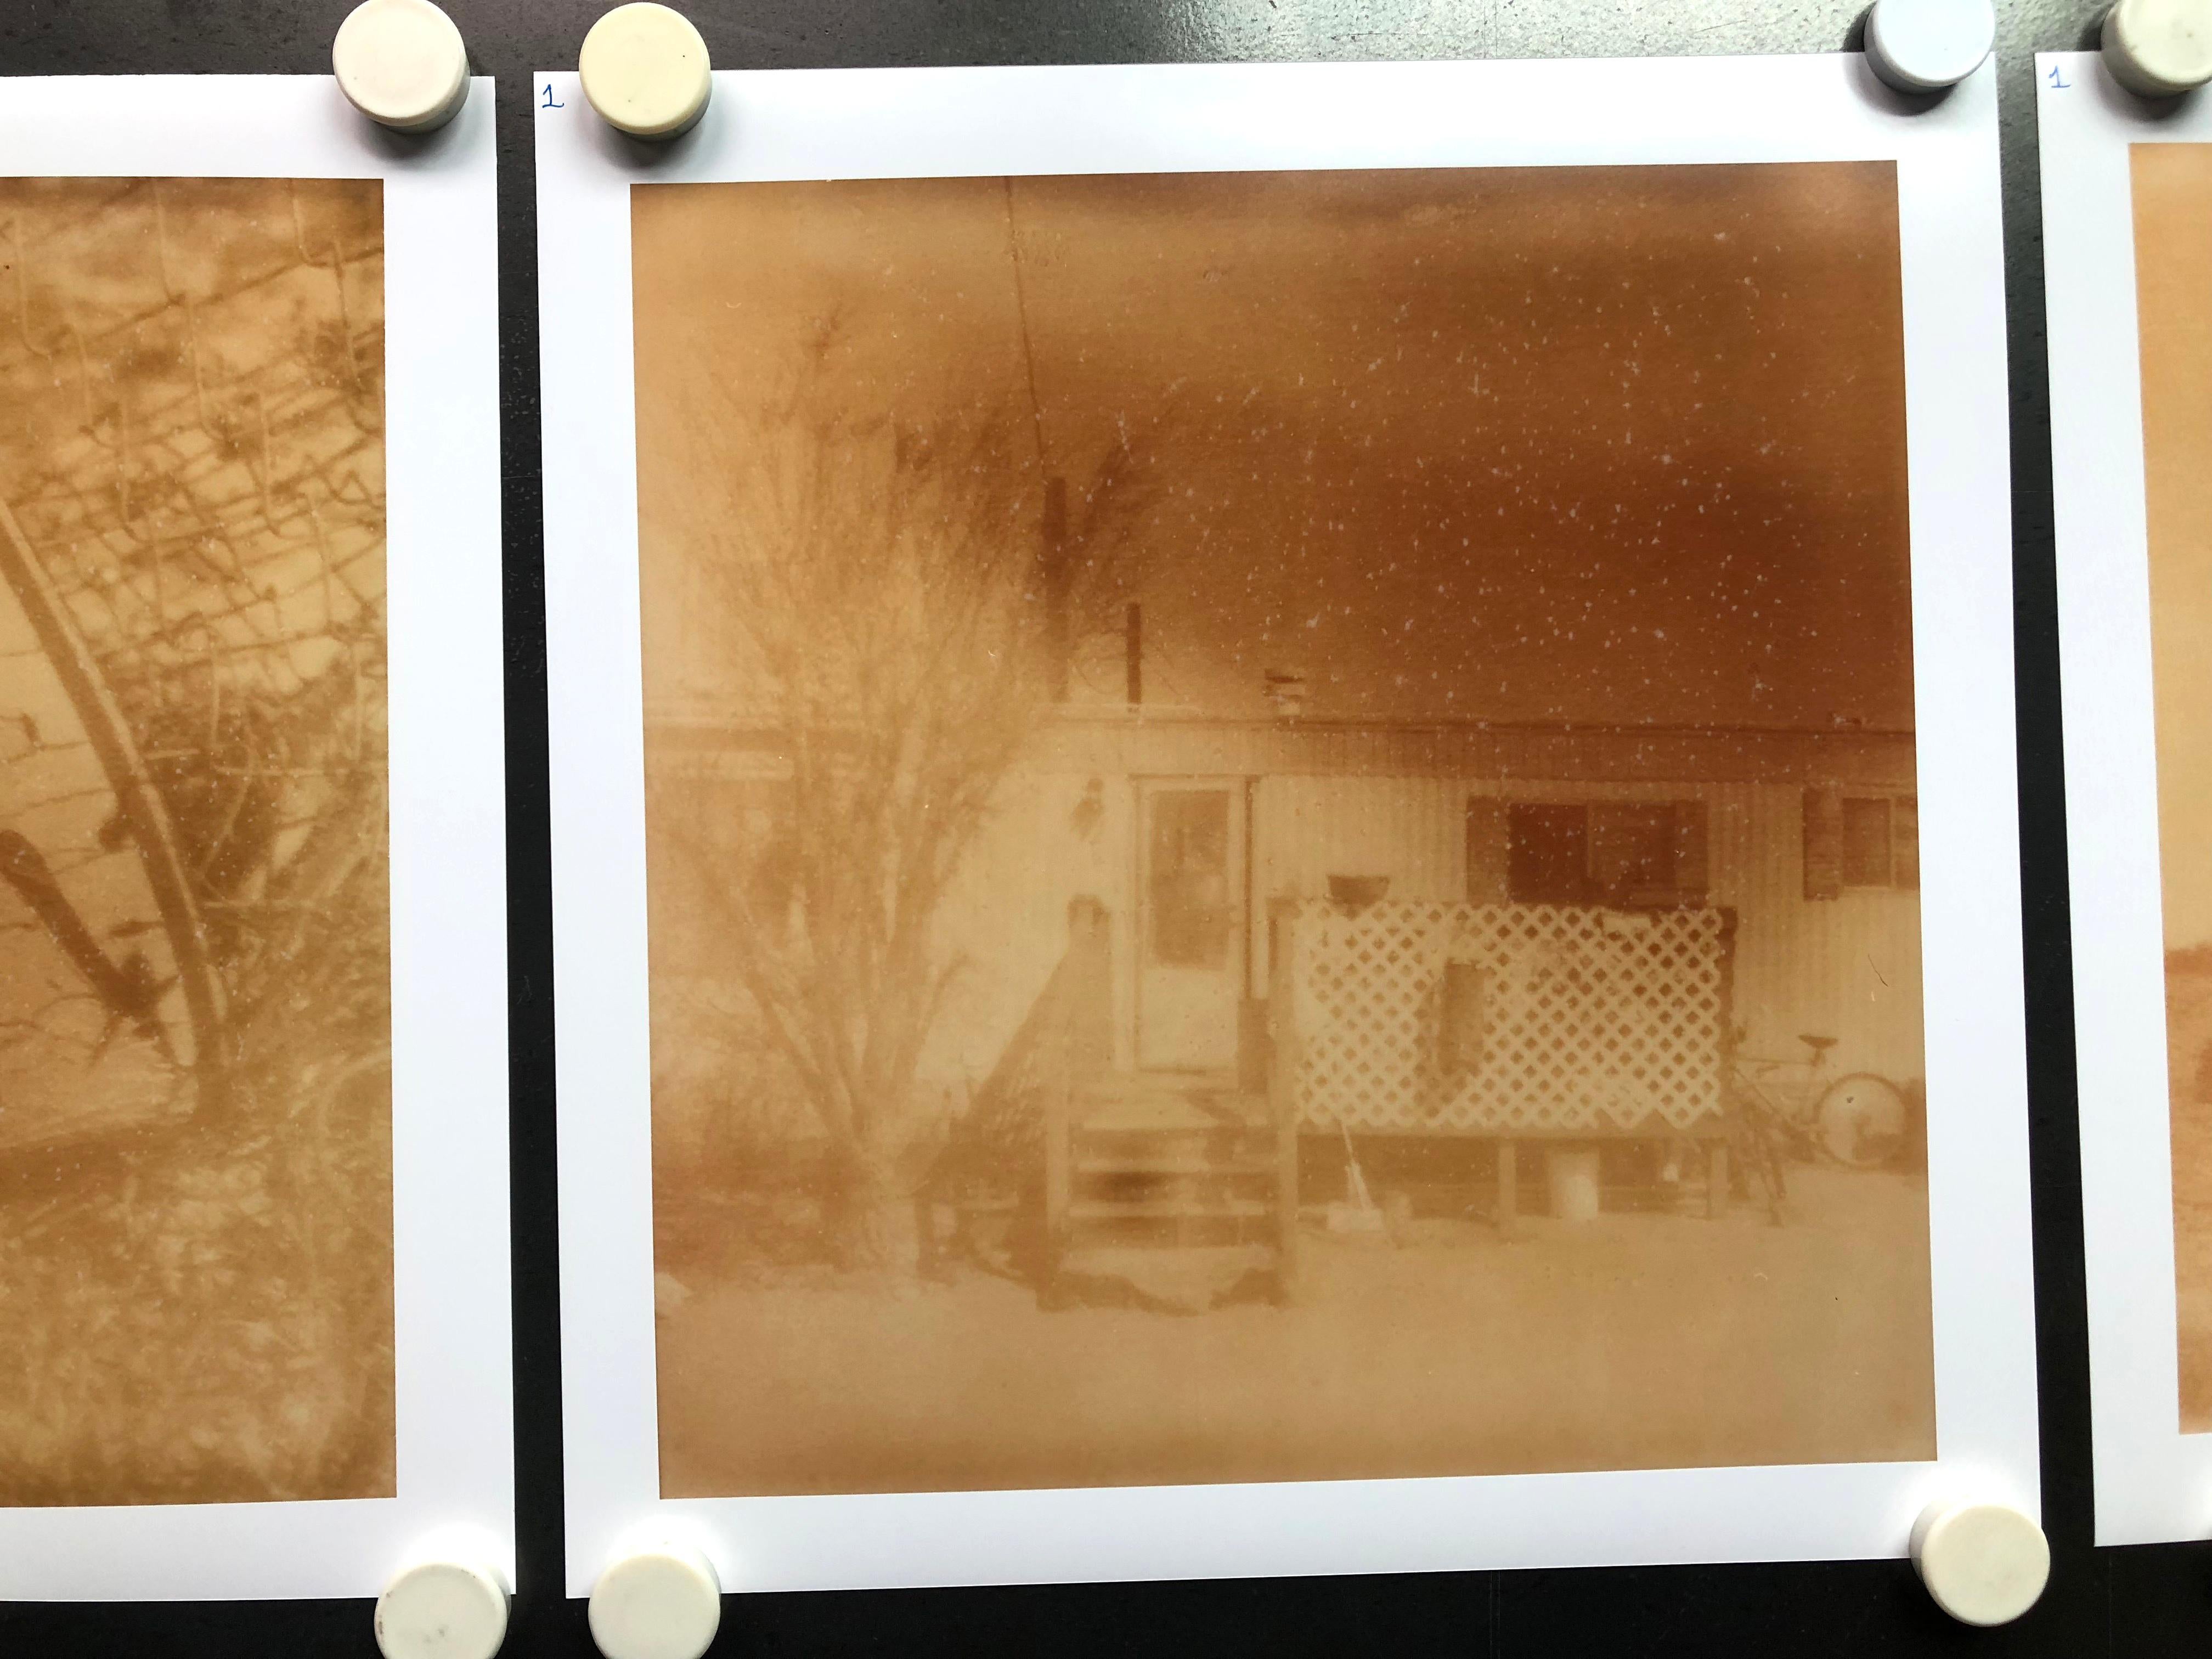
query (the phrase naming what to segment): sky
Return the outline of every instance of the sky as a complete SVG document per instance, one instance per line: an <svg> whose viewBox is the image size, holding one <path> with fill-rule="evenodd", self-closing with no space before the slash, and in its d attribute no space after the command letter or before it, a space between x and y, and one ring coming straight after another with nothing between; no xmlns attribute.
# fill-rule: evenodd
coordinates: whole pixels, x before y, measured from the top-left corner
<svg viewBox="0 0 2212 1659"><path fill-rule="evenodd" d="M1911 730L1912 720L1902 333L1894 171L1887 162L639 185L633 190L641 523L647 561L708 557L718 516L753 506L726 486L746 431L787 388L930 428L998 422L1022 431L1043 471L1082 483L1121 444L1141 484L1126 535L1142 559L1147 703L1205 713L1262 715L1269 671L1305 677L1310 718ZM675 664L694 686L714 680L714 662ZM1119 698L1116 658L1091 689Z"/></svg>

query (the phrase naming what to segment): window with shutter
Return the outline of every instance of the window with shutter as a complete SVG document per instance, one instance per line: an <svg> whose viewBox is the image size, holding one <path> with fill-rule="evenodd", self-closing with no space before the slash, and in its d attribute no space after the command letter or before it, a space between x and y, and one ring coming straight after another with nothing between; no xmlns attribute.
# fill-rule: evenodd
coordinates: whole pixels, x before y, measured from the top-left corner
<svg viewBox="0 0 2212 1659"><path fill-rule="evenodd" d="M1674 902L1675 827L1674 803L1668 802L1601 803L1589 807L1590 880L1598 902L1632 908L1670 905Z"/></svg>
<svg viewBox="0 0 2212 1659"><path fill-rule="evenodd" d="M1709 886L1705 803L1691 799L1578 804L1516 803L1503 811L1504 896L1516 902L1607 905L1631 908L1669 908L1704 903ZM1490 899L1478 847L1490 833L1497 805L1474 797L1468 804L1468 891L1479 902Z"/></svg>
<svg viewBox="0 0 2212 1659"><path fill-rule="evenodd" d="M1834 899L1848 890L1881 889L1917 890L1919 885L1917 799L1913 797L1849 792L1834 786L1816 786L1804 791L1804 896L1812 900Z"/></svg>
<svg viewBox="0 0 2212 1659"><path fill-rule="evenodd" d="M1894 882L1899 888L1917 890L1920 884L1917 798L1909 796L1894 800L1892 822Z"/></svg>
<svg viewBox="0 0 2212 1659"><path fill-rule="evenodd" d="M1840 895L1843 884L1844 831L1842 792L1831 786L1808 786L1803 794L1803 896L1809 901L1836 900Z"/></svg>
<svg viewBox="0 0 2212 1659"><path fill-rule="evenodd" d="M1891 802L1886 798L1853 797L1846 797L1842 803L1842 884L1846 887L1882 887L1891 885L1893 858Z"/></svg>
<svg viewBox="0 0 2212 1659"><path fill-rule="evenodd" d="M1508 808L1508 887L1512 902L1528 903L1582 904L1589 902L1589 827L1587 809L1581 805L1514 804Z"/></svg>

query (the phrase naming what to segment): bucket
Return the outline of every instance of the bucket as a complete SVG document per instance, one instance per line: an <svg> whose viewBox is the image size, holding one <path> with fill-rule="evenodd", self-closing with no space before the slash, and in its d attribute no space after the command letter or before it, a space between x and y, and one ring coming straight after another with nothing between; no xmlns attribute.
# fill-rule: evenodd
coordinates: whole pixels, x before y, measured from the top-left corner
<svg viewBox="0 0 2212 1659"><path fill-rule="evenodd" d="M1600 1212L1600 1188L1599 1154L1595 1150L1553 1149L1547 1152L1547 1167L1551 1216L1560 1220L1581 1222L1595 1219Z"/></svg>

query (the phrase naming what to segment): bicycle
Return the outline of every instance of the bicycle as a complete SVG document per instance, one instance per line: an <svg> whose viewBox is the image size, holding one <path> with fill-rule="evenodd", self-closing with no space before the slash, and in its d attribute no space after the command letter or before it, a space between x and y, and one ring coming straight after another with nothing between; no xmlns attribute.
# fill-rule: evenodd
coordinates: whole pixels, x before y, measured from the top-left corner
<svg viewBox="0 0 2212 1659"><path fill-rule="evenodd" d="M1828 1070L1828 1052L1838 1042L1836 1037L1801 1033L1798 1040L1810 1050L1809 1058L1797 1060L1739 1055L1732 1066L1739 1102L1792 1150L1848 1168L1873 1169L1896 1164L1906 1146L1911 1115L1904 1093L1894 1085L1871 1072L1836 1076Z"/></svg>

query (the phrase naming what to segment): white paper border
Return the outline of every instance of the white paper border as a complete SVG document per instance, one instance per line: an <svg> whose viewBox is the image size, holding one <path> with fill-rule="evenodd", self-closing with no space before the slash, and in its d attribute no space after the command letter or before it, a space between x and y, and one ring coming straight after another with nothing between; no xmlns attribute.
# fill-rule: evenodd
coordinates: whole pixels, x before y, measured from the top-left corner
<svg viewBox="0 0 2212 1659"><path fill-rule="evenodd" d="M512 1394L509 1329L502 669L493 82L479 77L455 122L424 140L399 140L358 117L328 76L0 78L0 168L11 176L382 178L384 196L398 1497L255 1504L0 1510L0 1599L206 1599L370 1596L433 1529L459 1528L513 1583Z"/></svg>
<svg viewBox="0 0 2212 1659"><path fill-rule="evenodd" d="M538 124L568 1586L582 1595L626 1536L672 1529L696 1541L732 1589L784 1589L1904 1554L1911 1521L1936 1497L1973 1492L2039 1512L2014 785L2006 372L1993 65L1933 106L1909 112L1850 56L1758 59L722 72L702 125L665 151L623 141L592 113L572 73L537 76ZM643 778L628 192L633 181L1886 158L1899 163L1911 499L1939 1455L1938 1462L1068 1491L664 1501L658 1498L651 1229Z"/></svg>
<svg viewBox="0 0 2212 1659"><path fill-rule="evenodd" d="M2152 105L2116 86L2094 52L2037 56L2057 586L2060 617L2081 1155L2091 1365L2096 1542L2114 1545L2202 1538L2212 1530L2212 1434L2181 1434L2149 592L2130 147L2136 143L2212 142L2212 100L2201 95Z"/></svg>

